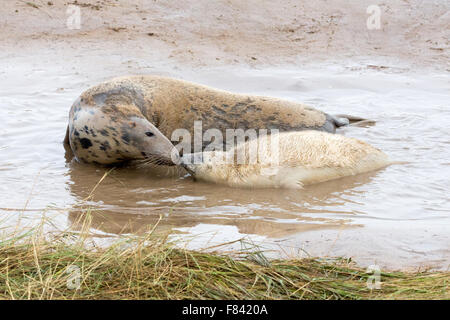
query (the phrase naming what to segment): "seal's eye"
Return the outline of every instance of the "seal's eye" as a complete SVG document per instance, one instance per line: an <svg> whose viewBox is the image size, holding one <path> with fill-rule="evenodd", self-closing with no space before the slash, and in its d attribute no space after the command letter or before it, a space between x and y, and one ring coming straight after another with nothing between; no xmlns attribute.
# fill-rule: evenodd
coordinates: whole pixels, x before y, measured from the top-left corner
<svg viewBox="0 0 450 320"><path fill-rule="evenodd" d="M149 137L151 137L155 135L151 132L149 131L144 133Z"/></svg>

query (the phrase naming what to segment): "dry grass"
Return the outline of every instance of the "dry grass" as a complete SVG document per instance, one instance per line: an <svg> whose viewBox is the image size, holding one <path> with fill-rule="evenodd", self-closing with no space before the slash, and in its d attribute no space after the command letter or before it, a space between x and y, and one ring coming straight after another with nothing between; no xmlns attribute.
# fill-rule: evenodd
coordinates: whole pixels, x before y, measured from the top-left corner
<svg viewBox="0 0 450 320"><path fill-rule="evenodd" d="M91 212L89 208L74 225L78 226L76 231L70 229L53 234L44 231L46 225L50 224L55 229L51 221L44 218L41 223L28 231L14 232L0 240L0 299L240 299L450 299L450 272L431 272L409 273L403 272L381 273L381 289L370 290L366 282L373 276L346 259L325 260L313 259L267 260L263 252L253 249L233 253L233 257L215 252L204 252L181 249L167 240L167 236L155 235L158 224L150 228L144 236L121 236L108 246L99 247L91 244ZM103 177L85 200L91 199L96 188L112 170L111 168Z"/></svg>
<svg viewBox="0 0 450 320"><path fill-rule="evenodd" d="M267 260L261 252L242 252L235 258L218 254L179 249L167 242L167 238L154 236L151 231L141 237L132 236L122 237L106 248L88 246L89 239L86 233L62 232L51 238L44 236L40 226L24 234L0 240L0 299L7 299L450 299L449 285L450 272L420 273L381 273L381 290L369 290L366 284L369 274L344 259L323 261L316 259L292 260ZM79 268L80 280L79 289L70 289L67 284L74 283L70 265Z"/></svg>

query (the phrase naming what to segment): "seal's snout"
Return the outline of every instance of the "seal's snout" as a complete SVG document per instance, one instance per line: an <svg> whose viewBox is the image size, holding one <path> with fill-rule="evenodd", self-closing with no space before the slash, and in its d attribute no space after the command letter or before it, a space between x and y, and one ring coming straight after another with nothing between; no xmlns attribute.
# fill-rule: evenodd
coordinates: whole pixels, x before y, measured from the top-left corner
<svg viewBox="0 0 450 320"><path fill-rule="evenodd" d="M180 158L178 151L175 147L171 146L167 146L167 151L164 151L160 153L153 154L147 157L149 159L155 159L154 163L157 164L169 166L174 166L179 165L181 161Z"/></svg>
<svg viewBox="0 0 450 320"><path fill-rule="evenodd" d="M192 154L188 154L181 157L180 156L179 164L190 174L195 177L195 166L192 161L193 157L192 158Z"/></svg>
<svg viewBox="0 0 450 320"><path fill-rule="evenodd" d="M181 163L181 165L187 172L193 176L195 176L195 171L193 169L192 165Z"/></svg>

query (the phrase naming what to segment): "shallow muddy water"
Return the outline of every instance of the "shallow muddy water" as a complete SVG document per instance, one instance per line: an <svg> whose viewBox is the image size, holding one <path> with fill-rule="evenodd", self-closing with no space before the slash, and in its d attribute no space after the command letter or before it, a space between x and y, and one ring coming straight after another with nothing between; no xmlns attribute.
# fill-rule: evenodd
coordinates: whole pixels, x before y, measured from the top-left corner
<svg viewBox="0 0 450 320"><path fill-rule="evenodd" d="M192 71L166 67L159 69L145 68L143 60L113 69L120 57L112 55L108 59L94 58L86 65L76 61L70 65L60 62L54 63L51 58L31 61L25 56L3 57L0 63L0 217L3 228L40 220L44 214L51 218L56 228L77 227L77 221L85 208L92 208L94 234L100 236L122 233L140 233L161 219L157 230L173 232L173 236L192 248L202 248L242 238L265 249L273 256L350 256L363 265L376 264L390 269L429 266L446 270L450 262L450 207L448 189L450 178L450 82L448 73L412 71L402 67L376 68L373 61L356 65L348 61L288 69L220 69ZM105 168L66 162L63 141L70 105L84 89L107 78L126 73L153 73L169 75L232 91L280 97L303 102L332 114L343 113L361 116L378 121L373 127L346 127L337 133L362 139L386 152L392 159L407 162L375 172L319 184L300 190L235 189L193 181L188 177L169 177L163 172L122 168L114 169L97 188L88 202L84 202L105 172ZM230 248L240 248L242 243L233 243Z"/></svg>

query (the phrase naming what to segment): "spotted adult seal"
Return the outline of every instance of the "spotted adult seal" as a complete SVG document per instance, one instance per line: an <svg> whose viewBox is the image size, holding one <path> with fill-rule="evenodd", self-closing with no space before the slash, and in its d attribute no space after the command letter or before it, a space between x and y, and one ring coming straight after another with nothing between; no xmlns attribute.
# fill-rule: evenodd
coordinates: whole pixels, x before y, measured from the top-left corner
<svg viewBox="0 0 450 320"><path fill-rule="evenodd" d="M194 121L202 121L202 127L206 130L212 128L220 130L225 137L227 129L277 129L281 131L317 130L334 133L337 127L348 124L348 120L335 117L299 103L276 98L236 94L185 81L156 76L131 76L112 79L95 86L82 93L71 107L65 142L71 149L78 160L88 163L111 164L131 160L143 159L151 157L157 158L160 163L169 163L173 148L168 139L176 129L183 128L194 134ZM210 142L206 141L201 144L203 148Z"/></svg>
<svg viewBox="0 0 450 320"><path fill-rule="evenodd" d="M391 164L387 155L381 151L362 141L340 135L317 131L301 131L297 132L283 132L278 134L262 136L238 145L233 149L226 151L210 151L201 153L200 163L193 162L193 155L184 155L181 159L182 165L197 179L237 187L246 187L259 188L263 187L284 188L300 188L305 185L322 182L343 177L376 170ZM242 161L238 162L239 155Z"/></svg>

